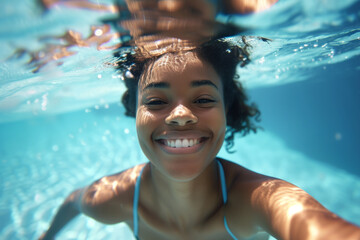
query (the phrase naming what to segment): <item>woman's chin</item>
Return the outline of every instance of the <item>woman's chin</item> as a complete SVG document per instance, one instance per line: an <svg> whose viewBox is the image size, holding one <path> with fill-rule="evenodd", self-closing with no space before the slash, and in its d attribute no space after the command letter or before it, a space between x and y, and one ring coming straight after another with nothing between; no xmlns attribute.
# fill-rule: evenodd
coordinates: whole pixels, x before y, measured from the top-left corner
<svg viewBox="0 0 360 240"><path fill-rule="evenodd" d="M206 168L208 164L207 164L203 161L197 160L193 160L182 159L178 160L174 160L170 162L165 163L163 166L163 173L169 178L174 181L179 182L186 182L194 180L196 178L203 173L204 169Z"/></svg>

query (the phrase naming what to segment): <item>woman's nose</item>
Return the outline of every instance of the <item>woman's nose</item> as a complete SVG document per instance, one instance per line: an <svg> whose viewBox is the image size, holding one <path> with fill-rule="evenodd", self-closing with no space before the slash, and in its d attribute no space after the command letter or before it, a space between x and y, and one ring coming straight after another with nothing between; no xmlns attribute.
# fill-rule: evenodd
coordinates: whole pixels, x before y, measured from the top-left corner
<svg viewBox="0 0 360 240"><path fill-rule="evenodd" d="M175 125L184 126L188 124L192 124L197 123L198 119L195 115L192 114L191 110L186 107L185 106L180 104L172 110L168 117L165 119L165 123L171 125Z"/></svg>

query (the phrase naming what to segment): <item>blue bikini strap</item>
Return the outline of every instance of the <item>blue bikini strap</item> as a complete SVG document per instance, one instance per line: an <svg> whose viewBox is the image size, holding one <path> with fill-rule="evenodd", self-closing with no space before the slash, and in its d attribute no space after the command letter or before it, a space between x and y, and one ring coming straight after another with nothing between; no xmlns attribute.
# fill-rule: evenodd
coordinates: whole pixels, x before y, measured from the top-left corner
<svg viewBox="0 0 360 240"><path fill-rule="evenodd" d="M227 203L227 190L225 176L223 167L220 161L221 160L217 160L218 165L219 169L220 180L222 193L223 201L224 205L228 204ZM229 227L226 219L226 215L224 213L224 225L227 231L231 237L235 240L237 240L236 236L232 233Z"/></svg>
<svg viewBox="0 0 360 240"><path fill-rule="evenodd" d="M141 177L146 165L144 165L144 166L141 170L139 175L136 180L134 196L133 203L133 229L134 235L137 240L139 240L138 233L139 229L138 228L138 204L140 191L140 187Z"/></svg>

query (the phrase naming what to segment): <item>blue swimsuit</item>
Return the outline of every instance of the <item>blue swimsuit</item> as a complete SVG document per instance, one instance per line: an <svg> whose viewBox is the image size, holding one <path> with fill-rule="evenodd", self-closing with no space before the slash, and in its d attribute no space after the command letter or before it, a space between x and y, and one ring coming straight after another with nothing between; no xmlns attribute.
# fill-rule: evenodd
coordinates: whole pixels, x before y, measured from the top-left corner
<svg viewBox="0 0 360 240"><path fill-rule="evenodd" d="M139 227L138 224L138 203L139 199L140 189L141 176L145 167L143 167L136 181L134 196L133 205L133 229L134 235L137 240L140 240L138 236ZM217 160L218 165L219 169L221 187L222 191L223 203L225 205L227 202L227 193L225 177L223 166L219 160ZM224 225L227 231L231 237L235 240L238 240L235 236L231 231L227 223L226 216L224 216Z"/></svg>

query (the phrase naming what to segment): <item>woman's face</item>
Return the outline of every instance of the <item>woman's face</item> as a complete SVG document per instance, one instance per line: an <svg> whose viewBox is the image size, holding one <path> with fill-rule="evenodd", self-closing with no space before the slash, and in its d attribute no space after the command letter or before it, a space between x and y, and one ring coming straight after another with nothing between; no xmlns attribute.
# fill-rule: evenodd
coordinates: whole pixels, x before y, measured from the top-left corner
<svg viewBox="0 0 360 240"><path fill-rule="evenodd" d="M154 63L149 66L140 79L138 89L138 102L136 120L137 132L141 148L147 157L159 172L175 181L187 181L195 178L200 175L207 166L213 161L221 147L224 139L226 128L226 121L223 96L223 86L219 76L210 64L199 59L195 53L187 52L175 55L171 54L163 56Z"/></svg>

